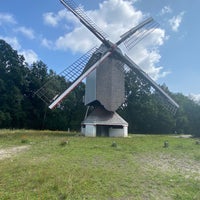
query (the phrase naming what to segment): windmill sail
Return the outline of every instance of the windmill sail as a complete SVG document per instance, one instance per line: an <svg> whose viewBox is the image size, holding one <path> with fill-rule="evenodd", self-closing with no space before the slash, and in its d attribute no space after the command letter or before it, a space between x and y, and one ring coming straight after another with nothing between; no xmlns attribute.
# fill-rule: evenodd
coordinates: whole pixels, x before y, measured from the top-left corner
<svg viewBox="0 0 200 200"><path fill-rule="evenodd" d="M153 20L151 21L140 28L136 29L136 32L133 34L129 35L129 37L123 42L126 48L129 50L131 49L142 40L152 32L158 27L158 23L157 23Z"/></svg>
<svg viewBox="0 0 200 200"><path fill-rule="evenodd" d="M88 62L93 53L95 52L97 48L95 46L71 65L61 72L58 76L54 75L53 76L50 80L45 83L39 90L37 90L35 94L44 101L48 105L54 101L58 98L60 94L62 94L65 89L69 87L80 77L84 70L85 66ZM62 86L58 83L61 82L63 83L65 88L63 91L63 86ZM91 63L90 66L93 64L95 63Z"/></svg>
<svg viewBox="0 0 200 200"><path fill-rule="evenodd" d="M83 12L81 8L75 4L72 0L60 0L62 4L76 16L84 26L90 30L102 43L99 49L102 49L101 56L95 58L96 49L92 50L85 55L77 61L67 69L63 71L62 77L66 77L65 78L68 84L64 91L60 92L53 92L53 90L44 89L51 84L47 83L40 89L35 93L46 102L50 104L49 108L52 109L62 101L82 80L90 75L101 63L110 58L115 59L119 62L120 66L124 64L130 69L134 71L138 76L148 82L155 90L161 97L162 100L172 112L175 112L179 106L167 93L163 90L138 66L126 55L123 55L121 51L118 47L120 44L124 42L128 49L134 46L142 39L151 32L157 27L157 23L151 18L146 20L137 26L133 28L121 36L121 38L118 42L114 44L106 39L105 35L87 15ZM112 82L113 86L114 86L116 82ZM110 96L107 92L105 96ZM91 55L94 58L96 59L91 59ZM113 63L118 63L117 61ZM96 73L96 78L98 75ZM106 78L109 80L109 77Z"/></svg>
<svg viewBox="0 0 200 200"><path fill-rule="evenodd" d="M102 42L107 43L106 37L108 36L92 21L83 11L80 6L79 6L72 0L60 0L61 3L70 11L79 19L81 23L89 29L96 37L102 41Z"/></svg>
<svg viewBox="0 0 200 200"><path fill-rule="evenodd" d="M119 37L121 37L121 39L115 44L118 46L122 43L124 43L127 48L131 46L132 48L135 45L146 36L155 29L158 25L154 20L154 19L150 17L151 18L149 18L145 20L135 27L134 27Z"/></svg>
<svg viewBox="0 0 200 200"><path fill-rule="evenodd" d="M164 107L165 107L170 111L173 113L177 113L176 112L179 107L179 105L163 90L156 82L152 80L150 76L147 74L135 63L126 55L122 55L122 58L125 64L132 70L141 78L150 84L152 88L154 88L157 93L158 94L159 94L161 101L162 99L161 103L163 103Z"/></svg>
<svg viewBox="0 0 200 200"><path fill-rule="evenodd" d="M108 51L105 55L104 55L97 61L86 71L79 76L63 93L59 96L50 104L49 108L52 109L60 103L74 88L85 78L94 70L100 65L100 63L104 61L104 60L112 53Z"/></svg>

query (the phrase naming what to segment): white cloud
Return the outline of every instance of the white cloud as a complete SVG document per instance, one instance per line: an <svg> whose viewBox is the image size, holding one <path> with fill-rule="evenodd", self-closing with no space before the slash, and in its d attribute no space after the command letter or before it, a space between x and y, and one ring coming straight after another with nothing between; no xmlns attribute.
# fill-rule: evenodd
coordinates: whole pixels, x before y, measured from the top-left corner
<svg viewBox="0 0 200 200"><path fill-rule="evenodd" d="M37 61L38 60L38 56L33 50L29 49L24 49L21 45L17 37L15 36L11 37L0 35L0 38L4 40L9 44L10 44L13 49L18 51L18 54L23 55L25 59L25 60L28 64L32 64L32 63ZM0 13L0 25L6 26L4 25L11 24L12 26L12 36L13 34L14 33L19 32L30 39L35 39L35 35L33 30L29 28L27 28L23 26L18 26L18 24L12 14L4 13Z"/></svg>
<svg viewBox="0 0 200 200"><path fill-rule="evenodd" d="M45 13L43 16L44 20L45 23L52 26L56 26L58 24L56 16L51 12L47 12L49 13Z"/></svg>
<svg viewBox="0 0 200 200"><path fill-rule="evenodd" d="M41 45L48 48L48 49L52 49L53 47L53 42L52 41L45 38L43 38L41 42Z"/></svg>
<svg viewBox="0 0 200 200"><path fill-rule="evenodd" d="M172 10L170 6L164 6L161 11L161 15L167 14L168 13L172 13Z"/></svg>
<svg viewBox="0 0 200 200"><path fill-rule="evenodd" d="M132 27L138 24L144 16L141 11L137 11L132 5L131 1L115 0L107 0L100 4L98 10L83 11L105 32L109 34L112 41L117 41L119 38L119 36ZM84 26L80 26L80 22L72 31L64 35L59 37L56 42L56 48L65 50L69 49L75 51L84 52L88 50L96 44L98 43L98 40L94 37L92 33L87 30Z"/></svg>
<svg viewBox="0 0 200 200"><path fill-rule="evenodd" d="M6 13L0 13L0 25L4 23L7 23L16 24L16 20L14 19L13 15Z"/></svg>
<svg viewBox="0 0 200 200"><path fill-rule="evenodd" d="M18 32L22 33L24 35L28 38L30 39L34 39L35 38L34 31L32 29L24 27L25 26L22 26L17 28L16 27L15 31Z"/></svg>
<svg viewBox="0 0 200 200"><path fill-rule="evenodd" d="M167 71L163 71L163 66L159 66L159 64L161 56L158 50L159 49L148 50L142 43L138 45L133 49L132 48L131 53L129 53L129 57L131 57L135 63L141 67L152 79L157 80L160 78L164 77L172 72Z"/></svg>
<svg viewBox="0 0 200 200"><path fill-rule="evenodd" d="M93 36L88 30L81 27L82 28L75 28L73 31L73 32L68 33L63 36L61 36L57 39L55 44L57 49L66 50L70 49L73 52L80 52L84 53L90 49L96 44L98 43L100 44L96 37Z"/></svg>
<svg viewBox="0 0 200 200"><path fill-rule="evenodd" d="M84 11L103 31L109 34L109 39L114 42L120 39L120 36L131 28L139 24L143 20L148 17L139 10L134 7L133 1L123 0L105 0L100 4L98 9L94 10ZM161 56L158 48L162 46L167 37L164 30L158 28L144 39L131 50L128 54L137 64L155 80L161 77L163 77L170 73L170 72L163 71L163 66L158 66ZM69 31L64 35L59 36L55 42L55 48L62 50L70 50L73 52L80 52L84 53L95 45L100 43L96 37L82 25L79 23L74 23L73 30ZM61 19L65 19L69 20L69 12L66 16L63 10L55 14L52 13L45 16L46 21L53 26L57 26ZM53 48L52 41L44 40L43 45L49 48L51 46Z"/></svg>
<svg viewBox="0 0 200 200"><path fill-rule="evenodd" d="M105 0L104 2L100 4L100 8L99 11L94 11L93 14L94 18L95 16L98 20L102 18L106 21L106 23L110 25L120 25L120 29L122 25L122 27L127 28L127 26L130 28L138 24L144 16L141 11L136 10L133 5L130 1L118 0ZM131 23L131 24L129 23L130 21Z"/></svg>
<svg viewBox="0 0 200 200"><path fill-rule="evenodd" d="M0 36L1 40L2 39L12 46L13 49L17 50L21 49L21 45L19 43L18 39L15 37L8 37Z"/></svg>
<svg viewBox="0 0 200 200"><path fill-rule="evenodd" d="M57 25L63 20L65 20L71 22L77 23L78 21L72 14L65 9L60 10L57 14L56 12L56 14L51 12L44 13L43 16L44 23L53 27L59 26ZM63 24L62 25L63 27Z"/></svg>
<svg viewBox="0 0 200 200"><path fill-rule="evenodd" d="M169 21L169 23L173 31L177 32L179 28L183 18L184 14L184 12L181 12L179 15L175 16L172 17Z"/></svg>
<svg viewBox="0 0 200 200"><path fill-rule="evenodd" d="M29 49L27 50L23 50L19 51L19 54L22 54L24 56L25 60L28 64L33 64L31 63L35 62L39 60L38 56L33 50Z"/></svg>
<svg viewBox="0 0 200 200"><path fill-rule="evenodd" d="M200 94L190 94L189 97L191 99L197 103L200 103Z"/></svg>
<svg viewBox="0 0 200 200"><path fill-rule="evenodd" d="M162 66L158 66L160 61L161 57L159 50L159 46L162 46L164 42L167 38L165 36L165 31L161 29L157 28L157 29L145 38L139 43L129 52L128 51L129 56L133 59L135 63L139 65L146 73L152 77L152 79L156 80L160 78L164 77L170 73L172 72L167 71L163 71L164 68Z"/></svg>
<svg viewBox="0 0 200 200"><path fill-rule="evenodd" d="M6 37L0 36L0 38L4 40L9 44L10 44L12 48L18 51L18 53L24 56L25 60L28 64L32 64L32 63L37 61L39 59L37 54L32 50L30 49L26 50L22 48L17 38L15 37Z"/></svg>

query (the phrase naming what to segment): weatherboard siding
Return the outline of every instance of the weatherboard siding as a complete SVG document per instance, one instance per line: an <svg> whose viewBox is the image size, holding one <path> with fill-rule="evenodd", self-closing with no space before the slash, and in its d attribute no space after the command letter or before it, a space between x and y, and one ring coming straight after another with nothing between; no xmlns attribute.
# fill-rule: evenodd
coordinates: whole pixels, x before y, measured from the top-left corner
<svg viewBox="0 0 200 200"><path fill-rule="evenodd" d="M109 58L100 65L91 75L87 77L86 83L85 104L90 104L95 101L99 101L108 111L113 111L117 110L120 105L124 102L124 95L125 91L124 86L124 75L123 70L120 70L120 63L116 59L110 58Z"/></svg>

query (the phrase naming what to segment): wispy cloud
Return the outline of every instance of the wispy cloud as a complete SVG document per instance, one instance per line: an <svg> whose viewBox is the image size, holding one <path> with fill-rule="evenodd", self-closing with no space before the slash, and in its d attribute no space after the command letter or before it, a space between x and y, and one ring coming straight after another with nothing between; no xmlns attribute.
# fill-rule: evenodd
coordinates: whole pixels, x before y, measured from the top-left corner
<svg viewBox="0 0 200 200"><path fill-rule="evenodd" d="M17 50L21 49L21 46L17 38L15 37L9 37L5 36L7 37L3 36L0 35L0 38L5 41L12 46L13 49Z"/></svg>
<svg viewBox="0 0 200 200"><path fill-rule="evenodd" d="M191 99L197 103L199 103L200 105L200 94L190 94L189 97Z"/></svg>
<svg viewBox="0 0 200 200"><path fill-rule="evenodd" d="M7 23L16 24L16 21L12 14L6 13L0 13L0 25L4 24L2 23Z"/></svg>
<svg viewBox="0 0 200 200"><path fill-rule="evenodd" d="M12 14L6 13L0 13L0 25L4 26L4 28L7 24L11 24L11 27L10 36L0 35L0 38L4 40L9 44L13 47L12 48L18 51L18 53L24 56L25 60L28 64L32 64L34 62L38 60L38 56L33 50L29 49L24 49L21 45L18 38L17 38L15 33L18 32L22 34L30 39L35 39L34 31L31 29L24 26L19 26L16 19L14 18Z"/></svg>
<svg viewBox="0 0 200 200"><path fill-rule="evenodd" d="M34 39L35 38L34 31L32 29L24 27L25 26L22 26L17 28L16 27L15 31L18 32L22 33L23 35L30 39Z"/></svg>
<svg viewBox="0 0 200 200"><path fill-rule="evenodd" d="M51 12L47 12L49 13L46 13L43 15L44 21L47 25L56 26L58 23L58 19L54 13Z"/></svg>
<svg viewBox="0 0 200 200"><path fill-rule="evenodd" d="M54 45L53 41L49 40L45 38L42 38L41 45L48 48L48 49L52 49Z"/></svg>
<svg viewBox="0 0 200 200"><path fill-rule="evenodd" d="M54 27L58 26L61 21L64 20L66 21L73 22L77 23L78 21L72 14L65 9L63 9L57 12L58 13L48 12L43 14L43 19L45 24L50 26ZM62 25L63 27L63 24Z"/></svg>
<svg viewBox="0 0 200 200"><path fill-rule="evenodd" d="M170 6L164 6L161 11L160 14L163 15L168 13L172 13L172 10Z"/></svg>
<svg viewBox="0 0 200 200"><path fill-rule="evenodd" d="M32 64L34 62L38 61L39 59L37 54L31 49L25 49L27 50L23 49L20 51L19 50L19 54L22 54L24 56L25 60L28 64Z"/></svg>
<svg viewBox="0 0 200 200"><path fill-rule="evenodd" d="M12 48L18 51L18 53L24 56L25 60L28 64L32 64L32 63L37 61L38 60L39 60L38 56L33 50L29 49L23 49L18 40L16 37L5 37L0 35L0 38L4 40L9 44L13 47Z"/></svg>
<svg viewBox="0 0 200 200"><path fill-rule="evenodd" d="M183 19L183 17L185 13L183 12L182 12L176 16L173 16L169 21L169 23L173 31L176 32L178 31L181 23Z"/></svg>

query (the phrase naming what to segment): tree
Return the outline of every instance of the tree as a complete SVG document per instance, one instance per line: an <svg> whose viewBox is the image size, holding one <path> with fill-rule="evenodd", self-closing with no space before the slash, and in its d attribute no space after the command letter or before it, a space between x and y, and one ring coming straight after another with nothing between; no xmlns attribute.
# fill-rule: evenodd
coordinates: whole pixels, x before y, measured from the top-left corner
<svg viewBox="0 0 200 200"><path fill-rule="evenodd" d="M46 111L46 107L45 103L40 100L35 94L36 91L48 80L49 76L48 72L47 67L42 61L39 61L32 64L27 72L26 77L27 83L25 87L23 95L24 95L23 102L23 108L26 112L25 126L26 128L41 129L43 128L43 119Z"/></svg>
<svg viewBox="0 0 200 200"><path fill-rule="evenodd" d="M36 96L35 92L47 82L48 80L53 79L53 84L48 88L48 92L54 92L56 89L59 94L71 83L66 81L64 77L58 75L50 69L48 72L48 67L41 61L36 62L29 66L25 62L24 58L14 50L4 40L0 40L0 113L0 127L5 128L18 128L47 129L54 129L67 130L68 128L78 130L85 111L85 108L82 101L85 85L82 83L62 102L58 108L52 111L48 109L47 105Z"/></svg>
<svg viewBox="0 0 200 200"><path fill-rule="evenodd" d="M21 107L21 103L23 99L23 94L21 93L21 89L25 83L26 66L25 62L24 57L17 54L17 51L13 50L10 45L8 45L5 41L1 40L0 41L0 94L1 92L0 99L0 103L1 117L1 126L12 127L10 128L15 127L19 128L23 127L23 120L25 113Z"/></svg>
<svg viewBox="0 0 200 200"><path fill-rule="evenodd" d="M150 102L151 103L149 98L151 93L150 94L150 89L149 85L140 79L138 77L133 71L130 71L125 74L125 81L126 79L125 86L125 94L126 98L125 102L119 111L122 116L128 121L129 125L129 131L134 132L141 132L141 133L145 132L145 128L143 127L149 127L149 122L147 118L150 118L147 116L149 112L148 110Z"/></svg>
<svg viewBox="0 0 200 200"><path fill-rule="evenodd" d="M35 92L49 80L53 80L53 84L49 84L47 89L49 94L54 94L56 89L56 94L59 94L65 90L71 83L63 77L48 69L48 67L41 61L36 62L29 66L25 61L24 57L20 55L14 50L4 41L0 39L0 128L17 128L40 129L65 130L69 128L72 130L79 130L81 121L83 120L85 112L85 107L82 100L85 88L85 84L81 83L56 109L52 110L48 109L47 105L36 96ZM133 71L129 71L125 75L126 82L125 83L126 98L125 102L117 111L129 122L129 132L136 133L175 133L173 132L191 134L196 136L200 136L200 125L199 121L200 117L200 105L190 99L182 94L174 94L170 92L166 85L161 86L180 106L175 116L174 116L164 109L158 98L157 94L153 92L149 84L144 80L138 77Z"/></svg>
<svg viewBox="0 0 200 200"><path fill-rule="evenodd" d="M199 122L200 118L200 105L196 103L188 97L187 97L182 94L179 93L174 97L179 104L180 106L180 108L177 113L176 120L176 129L178 133L183 133L192 134L196 136L200 136L200 126Z"/></svg>
<svg viewBox="0 0 200 200"><path fill-rule="evenodd" d="M156 93L152 92L150 85L144 80L139 78L133 71L127 72L125 77L126 81L125 86L126 96L126 100L125 102L118 112L126 119L129 124L129 132L146 133L172 133L175 125L175 121L172 115L163 108L161 104L158 100Z"/></svg>
<svg viewBox="0 0 200 200"><path fill-rule="evenodd" d="M83 97L85 88L85 84L81 83L78 87L74 88L76 89L70 93L67 97L55 110L51 111L48 110L45 122L45 127L47 127L54 130L57 129L66 130L70 129L71 130L80 130L80 125L82 120L83 120L86 108L85 107L83 103ZM67 83L64 84L67 85Z"/></svg>

